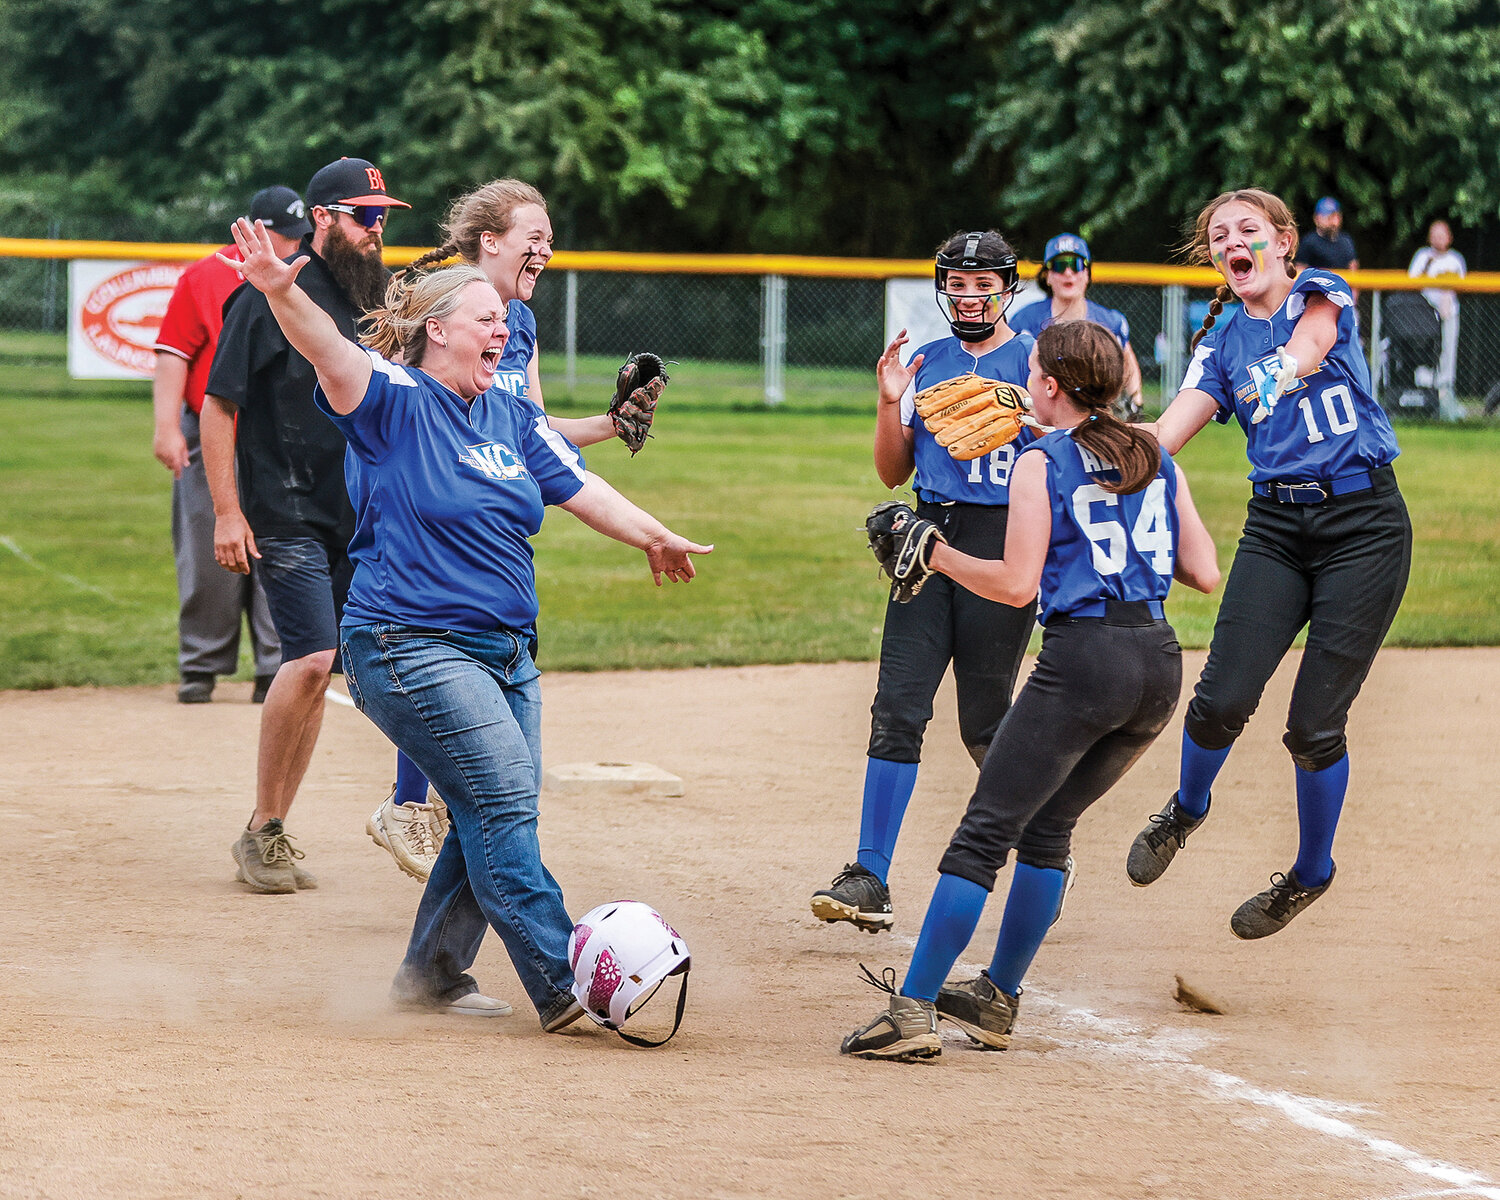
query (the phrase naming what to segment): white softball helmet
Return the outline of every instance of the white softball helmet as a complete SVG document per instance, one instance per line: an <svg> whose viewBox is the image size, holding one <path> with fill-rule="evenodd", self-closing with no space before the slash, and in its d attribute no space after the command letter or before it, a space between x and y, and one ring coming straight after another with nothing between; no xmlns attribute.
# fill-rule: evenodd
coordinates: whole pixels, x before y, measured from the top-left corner
<svg viewBox="0 0 1500 1200"><path fill-rule="evenodd" d="M619 1033L624 1040L638 1046L660 1046L670 1040L680 1026L685 1007L690 955L684 940L653 908L641 902L617 901L594 907L577 922L569 940L569 959L575 975L573 994L589 1017L596 1023ZM658 1043L624 1033L621 1026L649 1000L667 977L680 974L683 978L672 1031Z"/></svg>

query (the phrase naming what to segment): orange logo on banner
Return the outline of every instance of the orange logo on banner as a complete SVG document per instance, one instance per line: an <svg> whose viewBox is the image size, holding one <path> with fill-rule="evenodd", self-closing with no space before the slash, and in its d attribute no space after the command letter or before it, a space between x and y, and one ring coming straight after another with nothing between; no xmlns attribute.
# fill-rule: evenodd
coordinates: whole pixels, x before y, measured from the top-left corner
<svg viewBox="0 0 1500 1200"><path fill-rule="evenodd" d="M160 263L134 267L105 279L94 287L84 299L80 315L81 327L89 343L98 354L120 367L150 376L155 368L155 342L172 293L186 264Z"/></svg>
<svg viewBox="0 0 1500 1200"><path fill-rule="evenodd" d="M385 192L382 174L378 168L370 167L366 169L371 189L381 192Z"/></svg>

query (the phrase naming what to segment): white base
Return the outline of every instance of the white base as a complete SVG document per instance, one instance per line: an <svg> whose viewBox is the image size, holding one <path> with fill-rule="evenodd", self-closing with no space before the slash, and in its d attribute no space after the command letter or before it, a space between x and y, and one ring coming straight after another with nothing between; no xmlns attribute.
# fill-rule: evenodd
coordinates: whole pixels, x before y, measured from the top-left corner
<svg viewBox="0 0 1500 1200"><path fill-rule="evenodd" d="M649 763L595 762L564 764L544 770L544 787L560 792L658 797L679 797L685 794L682 779Z"/></svg>

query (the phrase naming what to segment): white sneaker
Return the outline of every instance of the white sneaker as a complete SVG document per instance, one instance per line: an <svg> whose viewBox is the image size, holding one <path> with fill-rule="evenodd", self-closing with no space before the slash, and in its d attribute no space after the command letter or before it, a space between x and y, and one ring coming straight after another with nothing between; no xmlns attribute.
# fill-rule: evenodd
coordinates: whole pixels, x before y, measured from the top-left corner
<svg viewBox="0 0 1500 1200"><path fill-rule="evenodd" d="M441 1011L456 1015L487 1017L500 1017L512 1014L512 1006L504 1001L486 996L476 991L460 997L442 1007Z"/></svg>
<svg viewBox="0 0 1500 1200"><path fill-rule="evenodd" d="M367 821L366 831L376 844L389 851L402 871L423 882L428 879L449 828L446 806L434 794L428 804L394 804L394 789Z"/></svg>

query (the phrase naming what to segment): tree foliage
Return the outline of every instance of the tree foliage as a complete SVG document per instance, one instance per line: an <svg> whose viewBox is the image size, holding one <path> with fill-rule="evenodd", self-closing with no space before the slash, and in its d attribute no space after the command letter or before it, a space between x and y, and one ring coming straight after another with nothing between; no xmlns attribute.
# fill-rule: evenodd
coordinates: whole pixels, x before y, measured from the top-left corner
<svg viewBox="0 0 1500 1200"><path fill-rule="evenodd" d="M60 221L64 233L187 238L216 237L255 189L279 181L301 188L314 170L341 153L373 158L414 213L392 227L393 240L427 240L451 197L488 177L520 175L548 194L562 245L923 255L954 228L998 224L1031 253L1062 227L1080 228L1102 256L1158 259L1199 205L1223 187L1253 182L1281 192L1301 214L1324 192L1342 197L1365 262L1393 261L1435 214L1490 228L1500 213L1500 18L1493 0L1080 0L861 0L557 0L0 0L0 230L32 234Z"/></svg>
<svg viewBox="0 0 1500 1200"><path fill-rule="evenodd" d="M1266 0L1251 6L1229 0L1146 0L1146 4L1092 1L1037 13L1020 28L994 28L989 52L1012 62L979 97L980 122L966 157L998 156L1009 168L1010 184L1000 195L1005 220L1033 223L1040 215L1118 244L1161 246L1209 198L1228 187L1257 185L1279 193L1307 218L1318 195L1339 195L1364 247L1376 251L1413 238L1431 217L1445 214L1470 223L1492 222L1500 206L1500 112L1492 101L1500 77L1500 31L1475 0Z"/></svg>

